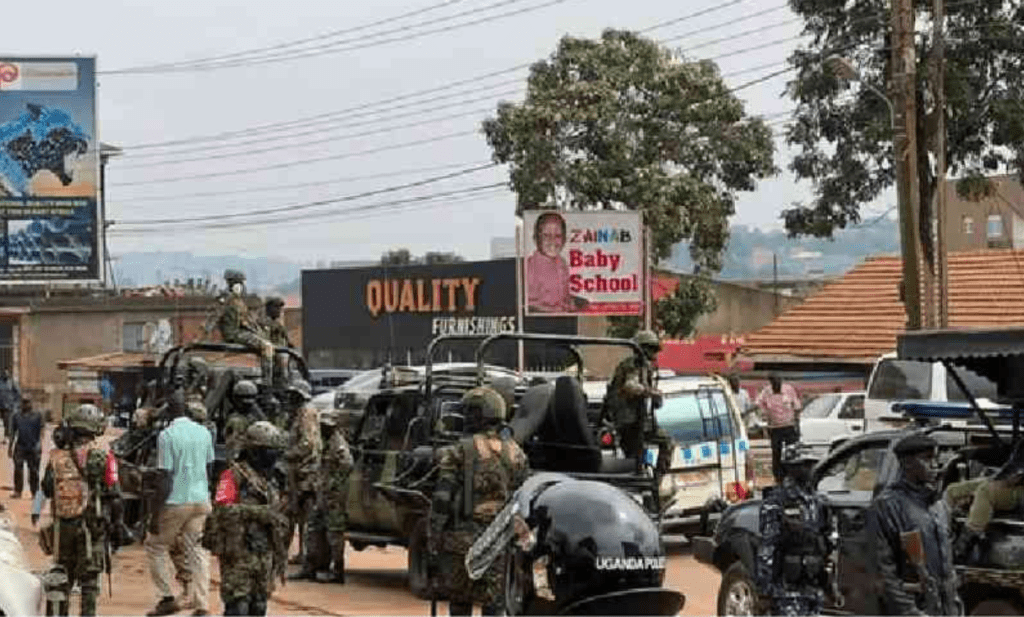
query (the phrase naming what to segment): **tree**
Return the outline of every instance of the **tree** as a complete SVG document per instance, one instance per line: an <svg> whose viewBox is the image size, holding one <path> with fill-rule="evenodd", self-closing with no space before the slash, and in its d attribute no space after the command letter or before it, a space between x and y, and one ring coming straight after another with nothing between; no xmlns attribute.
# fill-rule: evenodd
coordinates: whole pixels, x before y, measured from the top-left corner
<svg viewBox="0 0 1024 617"><path fill-rule="evenodd" d="M790 7L805 20L804 33L813 37L809 46L792 54L789 61L798 72L787 93L797 104L794 122L787 132L787 142L800 150L790 166L799 179L812 180L816 197L810 205L796 204L782 214L790 236L805 234L830 238L835 230L860 221L859 209L895 183L890 113L884 100L862 85L866 83L884 92L892 79L889 12L887 0L857 0L851 8L846 0L790 0ZM1019 2L980 0L969 2L947 1L945 93L946 97L947 171L962 178L957 187L962 196L976 199L991 192L994 186L982 176L998 171L1020 173L1024 166L1024 13ZM922 228L928 228L938 169L930 156L937 142L936 106L931 90L935 73L930 57L935 43L931 28L919 28L916 37L918 170ZM824 59L834 54L847 58L860 72L860 84L842 82ZM932 18L932 1L919 0L915 3L916 23L928 25ZM922 234L926 259L931 253L930 235Z"/></svg>
<svg viewBox="0 0 1024 617"><path fill-rule="evenodd" d="M483 130L496 162L510 164L510 186L518 195L517 211L552 207L571 210L641 210L651 230L654 262L668 258L674 244L687 239L693 260L707 276L718 270L728 234L728 218L734 213L735 191L753 191L756 181L774 174L772 132L762 121L746 116L742 103L728 89L713 62L680 63L655 42L627 31L605 30L599 41L564 37L551 57L532 65L524 103L499 103L496 117L485 120Z"/></svg>
<svg viewBox="0 0 1024 617"><path fill-rule="evenodd" d="M381 264L386 266L399 265L412 265L415 261L408 249L401 248L399 249L392 249L383 254L381 258Z"/></svg>
<svg viewBox="0 0 1024 617"><path fill-rule="evenodd" d="M453 252L427 252L423 257L422 262L427 265L442 264L459 263L464 261L462 257Z"/></svg>
<svg viewBox="0 0 1024 617"><path fill-rule="evenodd" d="M425 253L422 258L414 257L408 249L404 248L390 250L383 254L381 258L381 264L386 266L399 265L431 265L457 263L465 261L461 256L453 252L444 252L434 251Z"/></svg>
<svg viewBox="0 0 1024 617"><path fill-rule="evenodd" d="M655 329L674 338L686 338L695 331L697 321L701 315L714 311L717 307L717 299L706 281L698 277L681 280L673 293L656 301L653 313ZM640 318L632 317L615 317L610 320L608 332L609 336L624 338L631 338L640 327Z"/></svg>

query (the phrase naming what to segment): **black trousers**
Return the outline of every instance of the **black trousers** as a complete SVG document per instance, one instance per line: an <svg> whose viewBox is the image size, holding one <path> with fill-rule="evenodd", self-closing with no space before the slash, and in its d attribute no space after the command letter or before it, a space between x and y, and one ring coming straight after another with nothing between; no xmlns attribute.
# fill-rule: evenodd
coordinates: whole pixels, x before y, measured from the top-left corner
<svg viewBox="0 0 1024 617"><path fill-rule="evenodd" d="M782 468L782 456L784 447L788 444L799 442L799 434L796 426L786 426L788 427L770 428L769 430L772 452L772 471L776 484L781 483L783 477Z"/></svg>
<svg viewBox="0 0 1024 617"><path fill-rule="evenodd" d="M14 455L14 493L20 495L23 487L23 467L27 465L28 469L30 496L34 496L39 488L39 482L40 452L36 451L23 451L15 450Z"/></svg>

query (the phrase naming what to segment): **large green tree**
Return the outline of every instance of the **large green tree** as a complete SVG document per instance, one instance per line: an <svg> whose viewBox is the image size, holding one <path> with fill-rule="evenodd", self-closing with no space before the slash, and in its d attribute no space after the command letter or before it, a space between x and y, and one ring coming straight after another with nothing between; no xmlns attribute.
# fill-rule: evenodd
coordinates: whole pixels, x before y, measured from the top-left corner
<svg viewBox="0 0 1024 617"><path fill-rule="evenodd" d="M669 257L672 246L685 240L704 278L719 270L738 191L753 191L756 181L774 174L772 132L761 120L748 117L740 100L729 91L714 62L681 62L655 42L628 31L605 30L599 40L564 37L551 57L532 65L525 100L519 104L501 102L494 117L484 121L483 130L496 162L510 164L510 186L518 195L518 210L552 207L569 210L641 210L652 231L653 258L658 261ZM672 319L660 325L672 336L686 336L674 328L688 320ZM697 314L712 306L705 302Z"/></svg>
<svg viewBox="0 0 1024 617"><path fill-rule="evenodd" d="M864 84L888 94L892 78L890 0L790 0L790 7L805 20L804 33L812 37L808 45L794 53L789 61L798 71L787 92L797 104L794 122L787 131L787 142L798 150L790 166L798 178L813 181L815 199L809 204L798 204L782 213L789 234L831 237L834 230L859 221L860 206L874 200L895 183L891 121L887 103ZM983 176L998 172L1019 174L1024 166L1024 14L1020 1L990 0L945 0L945 108L938 111L932 91L936 74L931 58L935 43L931 28L933 0L916 0L917 107L916 127L922 230L927 228L936 189L937 168L932 155L938 142L937 112L945 113L947 144L947 172L960 180L958 188L962 196L976 198L990 193L992 186ZM861 73L858 83L843 81L828 58L833 55L845 58ZM921 233L927 257L931 255L931 238Z"/></svg>

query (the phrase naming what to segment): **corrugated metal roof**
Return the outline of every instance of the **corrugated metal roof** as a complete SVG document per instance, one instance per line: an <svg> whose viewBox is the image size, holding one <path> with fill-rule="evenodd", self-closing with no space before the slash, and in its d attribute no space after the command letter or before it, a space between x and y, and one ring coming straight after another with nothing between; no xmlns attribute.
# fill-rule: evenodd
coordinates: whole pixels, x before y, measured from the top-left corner
<svg viewBox="0 0 1024 617"><path fill-rule="evenodd" d="M881 354L896 350L896 337L904 332L906 318L903 305L899 299L899 283L902 277L902 260L895 255L870 258L799 305L785 312L767 326L749 336L742 352L756 360L772 359L869 362ZM1024 250L986 250L949 254L949 328L994 328L1024 325Z"/></svg>

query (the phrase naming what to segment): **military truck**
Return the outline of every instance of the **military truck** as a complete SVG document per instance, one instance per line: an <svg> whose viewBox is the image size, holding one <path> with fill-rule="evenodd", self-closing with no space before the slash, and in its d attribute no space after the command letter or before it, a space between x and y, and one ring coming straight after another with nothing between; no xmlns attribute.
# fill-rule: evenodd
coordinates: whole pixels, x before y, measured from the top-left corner
<svg viewBox="0 0 1024 617"><path fill-rule="evenodd" d="M155 469L157 436L170 422L165 411L173 395L184 396L186 388L195 382L204 385L208 422L213 426L215 455L214 475L210 478L212 495L218 477L226 466L226 446L224 442L224 430L227 419L232 412L231 393L236 382L248 379L258 386L260 400L272 395L280 402L284 393L281 387L263 383L259 366L259 351L241 345L220 343L195 343L170 349L162 356L158 366L158 377L149 387L140 410L132 419L126 432L112 442L111 447L119 462L121 485L125 500L125 523L137 529L143 522L148 508L144 498L153 485L145 481ZM287 358L287 373L308 379L309 374L303 359L293 348L277 348L275 352ZM191 358L203 358L207 366L204 375L189 375ZM149 417L143 426L136 421L143 416Z"/></svg>
<svg viewBox="0 0 1024 617"><path fill-rule="evenodd" d="M630 348L637 355L643 351L629 340L534 334L502 334L491 336L442 336L431 342L427 350L426 373L422 382L384 390L370 397L351 444L356 466L350 478L348 499L349 541L357 551L369 546L407 546L410 590L424 599L429 595L427 532L429 499L436 472L434 463L435 449L464 438L460 399L469 389L512 374L505 368L484 363L486 353L497 341L514 340L561 347L574 356L579 375L560 375L551 382L529 384L519 377L509 423L513 436L529 457L531 470L567 472L577 477L608 482L631 491L656 520L660 514L658 483L650 467L657 458L656 449L647 453L647 462L623 458L615 454L616 435L613 428L600 424L600 404L589 406L580 381L584 368L577 345L610 345ZM478 341L476 372L452 371L440 375L433 370L433 359L440 346L457 341ZM417 491L426 498L421 500L396 498L393 487Z"/></svg>

